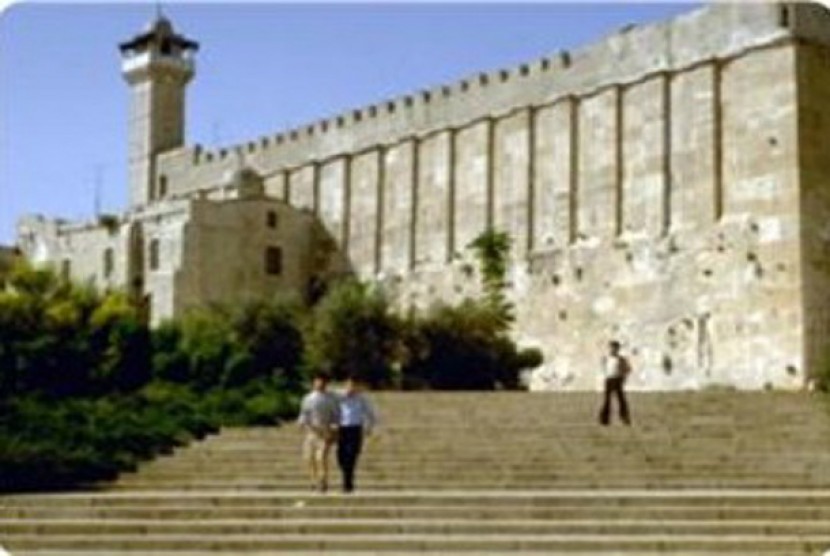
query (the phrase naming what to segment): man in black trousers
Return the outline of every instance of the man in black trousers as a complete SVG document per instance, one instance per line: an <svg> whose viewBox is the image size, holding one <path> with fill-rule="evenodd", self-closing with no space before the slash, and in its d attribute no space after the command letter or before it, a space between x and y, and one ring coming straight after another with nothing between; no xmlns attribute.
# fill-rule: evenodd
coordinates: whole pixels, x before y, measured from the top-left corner
<svg viewBox="0 0 830 556"><path fill-rule="evenodd" d="M358 459L361 453L364 434L369 437L377 421L375 411L367 396L362 392L362 386L356 376L352 375L347 378L344 391L339 395L340 411L340 422L337 455L338 462L343 478L343 493L351 493L354 489L354 477Z"/></svg>
<svg viewBox="0 0 830 556"><path fill-rule="evenodd" d="M609 344L609 353L603 357L602 370L605 378L604 389L604 400L599 416L600 425L606 426L610 424L612 396L616 396L618 400L620 417L621 421L627 425L631 424L629 409L624 390L625 382L631 371L631 366L627 359L620 354L621 344L613 339Z"/></svg>

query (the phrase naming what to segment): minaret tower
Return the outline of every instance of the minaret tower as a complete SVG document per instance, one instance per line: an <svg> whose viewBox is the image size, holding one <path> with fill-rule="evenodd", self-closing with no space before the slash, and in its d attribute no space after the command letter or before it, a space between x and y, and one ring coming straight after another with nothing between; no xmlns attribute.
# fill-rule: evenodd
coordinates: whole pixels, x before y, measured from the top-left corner
<svg viewBox="0 0 830 556"><path fill-rule="evenodd" d="M119 45L122 56L122 74L131 88L129 115L129 172L130 206L144 205L154 201L160 196L155 169L155 158L159 153L182 146L184 142L185 118L185 89L195 71L194 56L199 44L176 33L170 21L159 12L156 17L141 34Z"/></svg>

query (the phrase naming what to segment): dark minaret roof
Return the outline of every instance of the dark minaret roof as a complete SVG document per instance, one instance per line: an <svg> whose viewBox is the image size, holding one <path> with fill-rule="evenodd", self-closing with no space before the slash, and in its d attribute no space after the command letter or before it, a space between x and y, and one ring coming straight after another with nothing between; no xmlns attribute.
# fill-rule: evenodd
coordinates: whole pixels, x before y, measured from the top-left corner
<svg viewBox="0 0 830 556"><path fill-rule="evenodd" d="M122 43L118 46L122 52L140 50L154 44L158 45L162 50L173 50L168 47L174 46L182 50L198 50L199 46L197 42L176 33L170 20L159 14L154 21L150 22L143 32L137 35L128 41Z"/></svg>

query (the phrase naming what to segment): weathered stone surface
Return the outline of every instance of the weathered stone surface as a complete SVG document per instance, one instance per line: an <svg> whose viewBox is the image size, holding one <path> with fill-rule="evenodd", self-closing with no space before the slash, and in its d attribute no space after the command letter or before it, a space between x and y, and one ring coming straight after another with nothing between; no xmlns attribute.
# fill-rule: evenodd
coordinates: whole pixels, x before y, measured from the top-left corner
<svg viewBox="0 0 830 556"><path fill-rule="evenodd" d="M598 359L608 339L620 338L639 372L631 386L646 389L683 389L724 383L742 388L802 388L830 348L830 247L830 107L830 14L811 4L716 4L662 23L624 30L586 48L545 58L517 68L472 76L452 85L418 93L234 147L208 153L197 146L172 148L155 156L150 204L136 200L115 231L30 220L21 227L21 242L30 258L58 263L70 257L72 277L98 276L99 283L128 286L135 277L126 254L135 240L134 223L142 223L144 240L159 235L162 259L178 266L149 277L144 288L153 295L153 308L175 315L180 306L221 298L225 290L265 294L282 286L304 292L309 279L349 269L388 286L400 305L424 307L436 300L455 301L479 291L465 247L488 226L507 231L514 240L509 292L518 309L517 339L544 349L545 362L532 384L560 390L596 387ZM281 216L280 244L308 250L285 253L285 275L280 283L256 278L268 236L258 212L270 202ZM256 169L263 179L261 200L237 203L224 177L243 166ZM104 282L101 273L101 250L115 249L117 270ZM195 229L205 243L183 241ZM145 93L134 85L136 99Z"/></svg>

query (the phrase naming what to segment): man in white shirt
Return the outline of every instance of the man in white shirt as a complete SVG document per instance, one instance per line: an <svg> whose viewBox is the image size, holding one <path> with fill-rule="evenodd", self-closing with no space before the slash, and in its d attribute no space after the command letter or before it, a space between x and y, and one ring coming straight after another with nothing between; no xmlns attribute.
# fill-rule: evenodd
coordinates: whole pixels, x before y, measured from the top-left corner
<svg viewBox="0 0 830 556"><path fill-rule="evenodd" d="M599 418L600 424L604 426L610 425L612 396L617 396L621 421L627 425L631 424L629 409L624 390L625 382L631 371L631 366L627 359L620 354L621 344L613 339L609 344L609 353L602 359L602 371L604 378L604 399Z"/></svg>
<svg viewBox="0 0 830 556"><path fill-rule="evenodd" d="M340 418L337 457L343 480L343 493L351 493L354 489L354 474L362 448L364 434L368 437L377 423L377 419L375 411L367 396L362 391L362 386L357 377L352 375L347 378L345 389L338 397L340 406L339 411Z"/></svg>
<svg viewBox="0 0 830 556"><path fill-rule="evenodd" d="M339 405L336 397L326 390L328 383L328 376L322 373L317 373L313 380L312 391L303 398L297 423L306 434L303 447L303 454L308 466L312 483L312 488L324 493L328 488L328 461L331 448L337 439L338 425L340 420Z"/></svg>

